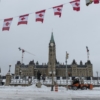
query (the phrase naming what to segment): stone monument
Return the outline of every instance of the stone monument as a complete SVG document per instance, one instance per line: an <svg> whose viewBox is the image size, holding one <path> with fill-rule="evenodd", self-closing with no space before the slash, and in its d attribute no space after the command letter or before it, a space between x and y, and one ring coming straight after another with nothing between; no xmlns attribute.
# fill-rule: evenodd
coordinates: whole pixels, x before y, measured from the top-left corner
<svg viewBox="0 0 100 100"><path fill-rule="evenodd" d="M42 85L40 81L37 83L36 82L36 86L39 88L41 88L41 84Z"/></svg>
<svg viewBox="0 0 100 100"><path fill-rule="evenodd" d="M11 76L9 71L6 76L6 84L4 85L9 86L11 82Z"/></svg>

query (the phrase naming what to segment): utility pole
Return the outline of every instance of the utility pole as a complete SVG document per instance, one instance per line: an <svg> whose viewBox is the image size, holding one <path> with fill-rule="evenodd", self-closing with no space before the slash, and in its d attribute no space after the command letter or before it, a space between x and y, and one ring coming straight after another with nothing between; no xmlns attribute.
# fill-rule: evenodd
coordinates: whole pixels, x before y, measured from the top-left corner
<svg viewBox="0 0 100 100"><path fill-rule="evenodd" d="M66 50L66 61L65 59L66 65L66 90L68 90L68 76L67 63L68 55L69 55Z"/></svg>

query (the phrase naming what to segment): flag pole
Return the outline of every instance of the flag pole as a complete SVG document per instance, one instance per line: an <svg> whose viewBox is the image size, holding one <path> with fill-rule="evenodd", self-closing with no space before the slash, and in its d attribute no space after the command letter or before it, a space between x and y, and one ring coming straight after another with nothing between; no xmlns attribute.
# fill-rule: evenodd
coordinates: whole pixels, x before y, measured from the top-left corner
<svg viewBox="0 0 100 100"><path fill-rule="evenodd" d="M89 61L89 52L87 53L88 59Z"/></svg>
<svg viewBox="0 0 100 100"><path fill-rule="evenodd" d="M86 45L87 53L87 62L89 59L89 50L87 46Z"/></svg>
<svg viewBox="0 0 100 100"><path fill-rule="evenodd" d="M66 66L66 90L68 90L68 74L67 63L68 55L69 55L66 51L66 60L65 58Z"/></svg>

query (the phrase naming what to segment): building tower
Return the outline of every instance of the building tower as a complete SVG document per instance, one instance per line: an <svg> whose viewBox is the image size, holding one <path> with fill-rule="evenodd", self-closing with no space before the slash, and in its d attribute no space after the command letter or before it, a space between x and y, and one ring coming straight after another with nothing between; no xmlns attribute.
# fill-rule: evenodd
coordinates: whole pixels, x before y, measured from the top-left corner
<svg viewBox="0 0 100 100"><path fill-rule="evenodd" d="M48 61L48 76L52 75L52 72L55 77L56 72L56 67L55 69L56 63L56 47L54 39L53 33L52 31L51 38L49 44L49 54L48 58L49 56Z"/></svg>

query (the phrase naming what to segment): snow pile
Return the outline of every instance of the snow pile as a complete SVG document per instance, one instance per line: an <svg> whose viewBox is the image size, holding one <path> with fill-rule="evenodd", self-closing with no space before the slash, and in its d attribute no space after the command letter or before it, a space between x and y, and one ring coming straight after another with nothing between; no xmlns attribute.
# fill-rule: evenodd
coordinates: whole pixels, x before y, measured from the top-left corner
<svg viewBox="0 0 100 100"><path fill-rule="evenodd" d="M34 85L33 83L33 85L27 87L23 87L25 88L23 89L30 90L37 92L39 91L40 93L40 91L43 92L50 91L50 87L49 87L42 85L41 84L41 88L37 88L35 83Z"/></svg>
<svg viewBox="0 0 100 100"><path fill-rule="evenodd" d="M37 84L34 84L30 86L0 86L0 91L14 91L12 92L17 91L22 91L20 92L26 91L39 92L43 92L50 91L50 87L47 87L43 85L42 84L41 88L37 88L36 85Z"/></svg>
<svg viewBox="0 0 100 100"><path fill-rule="evenodd" d="M66 88L64 87L58 87L58 92L65 92L66 90Z"/></svg>

